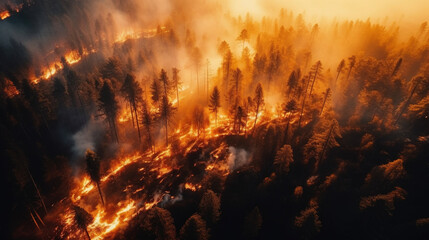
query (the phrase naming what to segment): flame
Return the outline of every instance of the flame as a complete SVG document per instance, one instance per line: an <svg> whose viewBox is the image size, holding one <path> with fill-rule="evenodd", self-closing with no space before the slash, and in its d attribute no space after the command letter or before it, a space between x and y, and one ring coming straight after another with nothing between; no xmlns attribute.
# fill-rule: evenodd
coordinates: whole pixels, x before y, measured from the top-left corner
<svg viewBox="0 0 429 240"><path fill-rule="evenodd" d="M31 81L36 84L40 82L41 79L45 79L45 80L49 79L53 76L60 70L64 68L63 63L59 60L57 60L49 65L49 66L43 69L42 70L42 74L39 78L35 78ZM97 51L93 50L88 51L87 49L83 49L82 54L80 54L78 50L72 50L67 52L64 56L66 62L70 65L76 64L82 60L82 58Z"/></svg>
<svg viewBox="0 0 429 240"><path fill-rule="evenodd" d="M195 191L201 188L202 186L199 184L185 183L185 189L192 190L190 191Z"/></svg>
<svg viewBox="0 0 429 240"><path fill-rule="evenodd" d="M130 109L125 107L119 115L118 121L121 123L127 122L132 118L132 114L130 110L128 110Z"/></svg>
<svg viewBox="0 0 429 240"><path fill-rule="evenodd" d="M0 19L3 20L11 16L9 11L5 10L5 11L0 12Z"/></svg>
<svg viewBox="0 0 429 240"><path fill-rule="evenodd" d="M130 29L125 30L118 34L119 35L115 38L114 43L122 43L128 40L133 40L143 38L149 38L153 37L157 34L158 30L157 28L142 30L138 30L130 28ZM161 32L169 32L165 29L167 28L163 26L161 27L160 28Z"/></svg>

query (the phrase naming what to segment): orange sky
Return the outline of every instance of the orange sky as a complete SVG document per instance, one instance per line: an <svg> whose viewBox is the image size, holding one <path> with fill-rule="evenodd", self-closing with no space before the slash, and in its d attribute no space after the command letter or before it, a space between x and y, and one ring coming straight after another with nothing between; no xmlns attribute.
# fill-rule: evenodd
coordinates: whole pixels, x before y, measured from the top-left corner
<svg viewBox="0 0 429 240"><path fill-rule="evenodd" d="M325 18L337 17L343 19L361 19L365 20L370 17L373 20L383 20L386 16L392 21L398 21L402 23L419 23L429 20L427 13L429 10L429 0L236 0L229 1L230 7L232 13L241 13L250 12L256 15L264 15L277 14L279 8L284 8L289 9L300 13L305 12L306 16L311 19L320 17Z"/></svg>

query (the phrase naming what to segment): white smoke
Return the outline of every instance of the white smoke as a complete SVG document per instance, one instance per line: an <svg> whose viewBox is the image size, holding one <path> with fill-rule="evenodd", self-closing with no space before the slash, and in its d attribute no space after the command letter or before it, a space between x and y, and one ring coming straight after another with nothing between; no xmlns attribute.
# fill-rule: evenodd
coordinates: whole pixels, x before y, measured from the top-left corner
<svg viewBox="0 0 429 240"><path fill-rule="evenodd" d="M81 158L84 156L86 149L90 149L94 150L96 147L96 143L99 142L99 137L104 135L102 133L104 130L104 126L102 121L100 120L91 120L87 122L87 123L83 128L72 136L72 138L74 142L74 144L72 148L73 152L75 158Z"/></svg>
<svg viewBox="0 0 429 240"><path fill-rule="evenodd" d="M227 163L229 167L229 170L232 171L245 165L246 165L251 162L251 154L249 154L246 150L230 146L229 149L229 153L230 153L227 159Z"/></svg>

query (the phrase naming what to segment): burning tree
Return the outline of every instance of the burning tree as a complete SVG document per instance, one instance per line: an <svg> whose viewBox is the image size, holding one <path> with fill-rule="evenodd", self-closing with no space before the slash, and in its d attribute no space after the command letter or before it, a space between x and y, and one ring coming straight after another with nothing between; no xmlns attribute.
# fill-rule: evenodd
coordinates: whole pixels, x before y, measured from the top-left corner
<svg viewBox="0 0 429 240"><path fill-rule="evenodd" d="M93 151L88 149L86 152L86 159L87 169L86 169L92 181L96 183L98 189L102 204L104 205L104 202L100 186L100 161L99 159Z"/></svg>
<svg viewBox="0 0 429 240"><path fill-rule="evenodd" d="M210 94L209 109L212 113L215 113L215 123L217 127L217 123L218 111L221 106L220 103L220 93L217 86L215 86L211 95Z"/></svg>
<svg viewBox="0 0 429 240"><path fill-rule="evenodd" d="M311 84L309 95L310 96L311 96L315 82L318 79L323 79L323 75L321 73L323 69L322 64L319 60L315 65L312 66L310 72L309 71L310 76Z"/></svg>
<svg viewBox="0 0 429 240"><path fill-rule="evenodd" d="M130 106L130 108L133 124L134 126L134 116L136 124L138 132L139 140L141 142L140 128L139 124L138 107L141 104L142 100L142 89L139 84L135 79L135 77L129 74L128 73L122 86L121 91L123 95L127 100Z"/></svg>
<svg viewBox="0 0 429 240"><path fill-rule="evenodd" d="M74 219L75 223L80 229L84 230L89 240L91 239L87 229L88 225L92 223L93 221L94 220L92 215L90 214L84 209L78 206L74 205L73 204L72 208L74 212Z"/></svg>
<svg viewBox="0 0 429 240"><path fill-rule="evenodd" d="M106 119L109 124L112 133L115 137L117 142L119 143L118 135L117 130L116 123L116 119L118 112L118 105L117 101L115 97L115 93L112 88L109 82L105 81L99 95L99 109L103 114L106 118Z"/></svg>

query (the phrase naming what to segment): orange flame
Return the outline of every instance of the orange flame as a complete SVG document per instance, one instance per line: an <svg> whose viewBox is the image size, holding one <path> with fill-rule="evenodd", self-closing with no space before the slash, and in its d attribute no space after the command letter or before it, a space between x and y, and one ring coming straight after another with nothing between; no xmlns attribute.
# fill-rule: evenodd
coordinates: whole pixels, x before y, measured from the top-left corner
<svg viewBox="0 0 429 240"><path fill-rule="evenodd" d="M9 12L10 11L5 10L5 11L0 12L0 19L3 20L11 16Z"/></svg>

